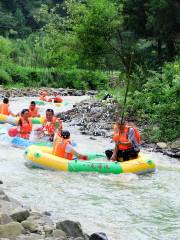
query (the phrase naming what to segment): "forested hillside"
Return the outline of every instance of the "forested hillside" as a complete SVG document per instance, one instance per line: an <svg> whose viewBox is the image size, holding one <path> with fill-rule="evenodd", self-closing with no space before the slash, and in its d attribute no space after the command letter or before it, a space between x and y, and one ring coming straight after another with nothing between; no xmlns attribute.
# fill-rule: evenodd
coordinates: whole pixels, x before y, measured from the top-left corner
<svg viewBox="0 0 180 240"><path fill-rule="evenodd" d="M180 101L178 96L180 92L180 62L179 58L180 44L180 2L176 0L84 0L68 0L64 1L52 0L0 0L0 83L9 86L15 85L20 87L27 86L34 86L71 87L79 89L99 89L109 91L109 83L119 89L118 93L110 91L121 105L123 101L122 86L128 86L127 97L127 111L134 111L151 124L156 125L154 139L173 139L178 137L176 126L179 126ZM169 130L165 127L169 123ZM160 118L163 123L158 123Z"/></svg>

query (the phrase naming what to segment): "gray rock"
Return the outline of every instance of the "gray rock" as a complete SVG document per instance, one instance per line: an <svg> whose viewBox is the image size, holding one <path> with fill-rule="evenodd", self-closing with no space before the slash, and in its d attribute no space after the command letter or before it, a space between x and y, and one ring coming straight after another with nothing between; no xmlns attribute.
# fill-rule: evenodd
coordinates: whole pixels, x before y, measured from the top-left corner
<svg viewBox="0 0 180 240"><path fill-rule="evenodd" d="M52 236L52 235L54 228L52 225L45 225L43 226L43 230L44 232L46 237L48 237Z"/></svg>
<svg viewBox="0 0 180 240"><path fill-rule="evenodd" d="M4 238L5 237L9 238L19 236L19 235L24 233L24 229L20 223L16 222L12 222L7 224L1 225L0 226L0 237Z"/></svg>
<svg viewBox="0 0 180 240"><path fill-rule="evenodd" d="M67 237L65 232L59 229L55 229L53 232L53 237L56 238L63 240L67 240Z"/></svg>
<svg viewBox="0 0 180 240"><path fill-rule="evenodd" d="M10 218L7 214L3 213L0 213L0 223L1 225L6 224L12 222L13 222L12 218Z"/></svg>
<svg viewBox="0 0 180 240"><path fill-rule="evenodd" d="M67 220L60 222L56 223L56 228L61 230L65 232L68 237L73 237L75 238L80 237L84 238L84 235L79 222L69 221L71 220Z"/></svg>
<svg viewBox="0 0 180 240"><path fill-rule="evenodd" d="M38 225L35 223L31 221L26 220L22 222L21 221L22 226L27 230L32 233L37 233L39 230Z"/></svg>
<svg viewBox="0 0 180 240"><path fill-rule="evenodd" d="M44 226L49 226L49 228L54 229L54 225L52 221L48 216L35 212L31 212L31 213L27 220L34 223L34 224L38 225L39 231L44 232Z"/></svg>
<svg viewBox="0 0 180 240"><path fill-rule="evenodd" d="M163 142L158 142L157 145L158 148L162 149L166 149L167 148L167 144Z"/></svg>
<svg viewBox="0 0 180 240"><path fill-rule="evenodd" d="M171 142L171 146L169 146L173 149L180 149L180 139L178 139L172 143Z"/></svg>
<svg viewBox="0 0 180 240"><path fill-rule="evenodd" d="M17 210L16 208L10 216L14 221L21 222L27 219L30 215L29 211L25 209L21 209L17 208Z"/></svg>
<svg viewBox="0 0 180 240"><path fill-rule="evenodd" d="M3 184L3 182L4 181L0 180L0 184Z"/></svg>

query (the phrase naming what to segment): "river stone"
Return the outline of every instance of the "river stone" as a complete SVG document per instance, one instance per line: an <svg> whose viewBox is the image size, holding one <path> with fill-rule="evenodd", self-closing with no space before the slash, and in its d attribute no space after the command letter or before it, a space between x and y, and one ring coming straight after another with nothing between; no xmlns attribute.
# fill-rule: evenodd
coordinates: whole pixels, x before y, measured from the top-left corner
<svg viewBox="0 0 180 240"><path fill-rule="evenodd" d="M21 222L27 219L30 215L29 211L25 209L21 209L17 208L17 210L16 208L10 216L14 221Z"/></svg>
<svg viewBox="0 0 180 240"><path fill-rule="evenodd" d="M38 232L39 228L38 230L38 225L35 223L31 221L26 220L22 222L21 221L22 226L27 230L32 233L34 233Z"/></svg>
<svg viewBox="0 0 180 240"><path fill-rule="evenodd" d="M10 218L7 214L1 213L0 214L0 223L1 225L9 223L13 221L12 218Z"/></svg>
<svg viewBox="0 0 180 240"><path fill-rule="evenodd" d="M1 225L0 226L0 237L4 238L5 237L9 238L10 237L14 237L18 236L23 233L24 233L24 229L20 223L16 222L12 222L7 224Z"/></svg>
<svg viewBox="0 0 180 240"><path fill-rule="evenodd" d="M158 142L157 145L158 148L163 149L167 148L167 144L163 142Z"/></svg>
<svg viewBox="0 0 180 240"><path fill-rule="evenodd" d="M44 232L46 237L48 237L52 236L52 235L54 228L52 225L45 225L43 226L43 230Z"/></svg>
<svg viewBox="0 0 180 240"><path fill-rule="evenodd" d="M56 228L61 230L65 232L68 237L73 237L75 238L80 237L84 237L83 232L81 228L81 226L79 222L69 221L71 220L67 220L60 222L56 223Z"/></svg>
<svg viewBox="0 0 180 240"><path fill-rule="evenodd" d="M180 149L180 139L178 139L172 143L171 146L172 149Z"/></svg>
<svg viewBox="0 0 180 240"><path fill-rule="evenodd" d="M56 238L63 240L66 240L67 238L66 233L63 231L59 229L55 229L53 232L53 237Z"/></svg>

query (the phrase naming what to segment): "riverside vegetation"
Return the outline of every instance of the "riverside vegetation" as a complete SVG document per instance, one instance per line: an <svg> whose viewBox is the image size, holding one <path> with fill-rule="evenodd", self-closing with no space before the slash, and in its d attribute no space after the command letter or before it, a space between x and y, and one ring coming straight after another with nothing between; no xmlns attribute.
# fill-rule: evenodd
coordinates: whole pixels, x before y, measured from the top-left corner
<svg viewBox="0 0 180 240"><path fill-rule="evenodd" d="M7 1L3 0L0 4L0 52L1 56L0 63L0 83L6 86L29 87L66 87L84 90L90 89L101 90L101 95L106 91L112 95L121 109L125 107L125 116L135 113L139 119L146 123L145 133L151 141L171 141L179 138L180 117L180 70L179 47L180 20L179 16L180 4L178 0L171 1L143 0L138 1L130 0L89 0L83 1L73 0L59 1L55 0L41 1L19 0ZM124 105L124 96L127 92L127 101Z"/></svg>

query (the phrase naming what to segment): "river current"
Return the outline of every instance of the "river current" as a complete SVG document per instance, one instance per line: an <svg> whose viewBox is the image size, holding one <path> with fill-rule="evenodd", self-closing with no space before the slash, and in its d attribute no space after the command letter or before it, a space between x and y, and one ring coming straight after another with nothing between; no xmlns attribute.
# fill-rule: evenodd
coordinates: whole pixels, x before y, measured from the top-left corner
<svg viewBox="0 0 180 240"><path fill-rule="evenodd" d="M157 171L152 174L138 176L133 174L111 175L106 175L91 173L71 173L28 168L25 163L23 154L24 150L10 146L4 143L0 143L0 178L4 183L3 185L6 192L12 197L35 210L40 211L49 211L53 220L55 221L68 219L80 222L84 231L90 234L97 231L101 231L106 232L109 240L144 240L148 239L167 240L175 240L180 238L180 164L176 159L170 158L159 153L141 150L157 163ZM77 127L69 126L65 123L64 128L70 130L72 138L77 144L79 149L84 152L91 151L103 152L107 148L112 147L111 140L96 136L94 141L89 136L81 134ZM29 102L35 98L17 98L10 102L12 111L16 113L20 111L23 107L27 107ZM70 104L60 108L55 107L55 112L59 112L71 108L73 104L88 97L64 97ZM42 111L51 106L43 107Z"/></svg>

